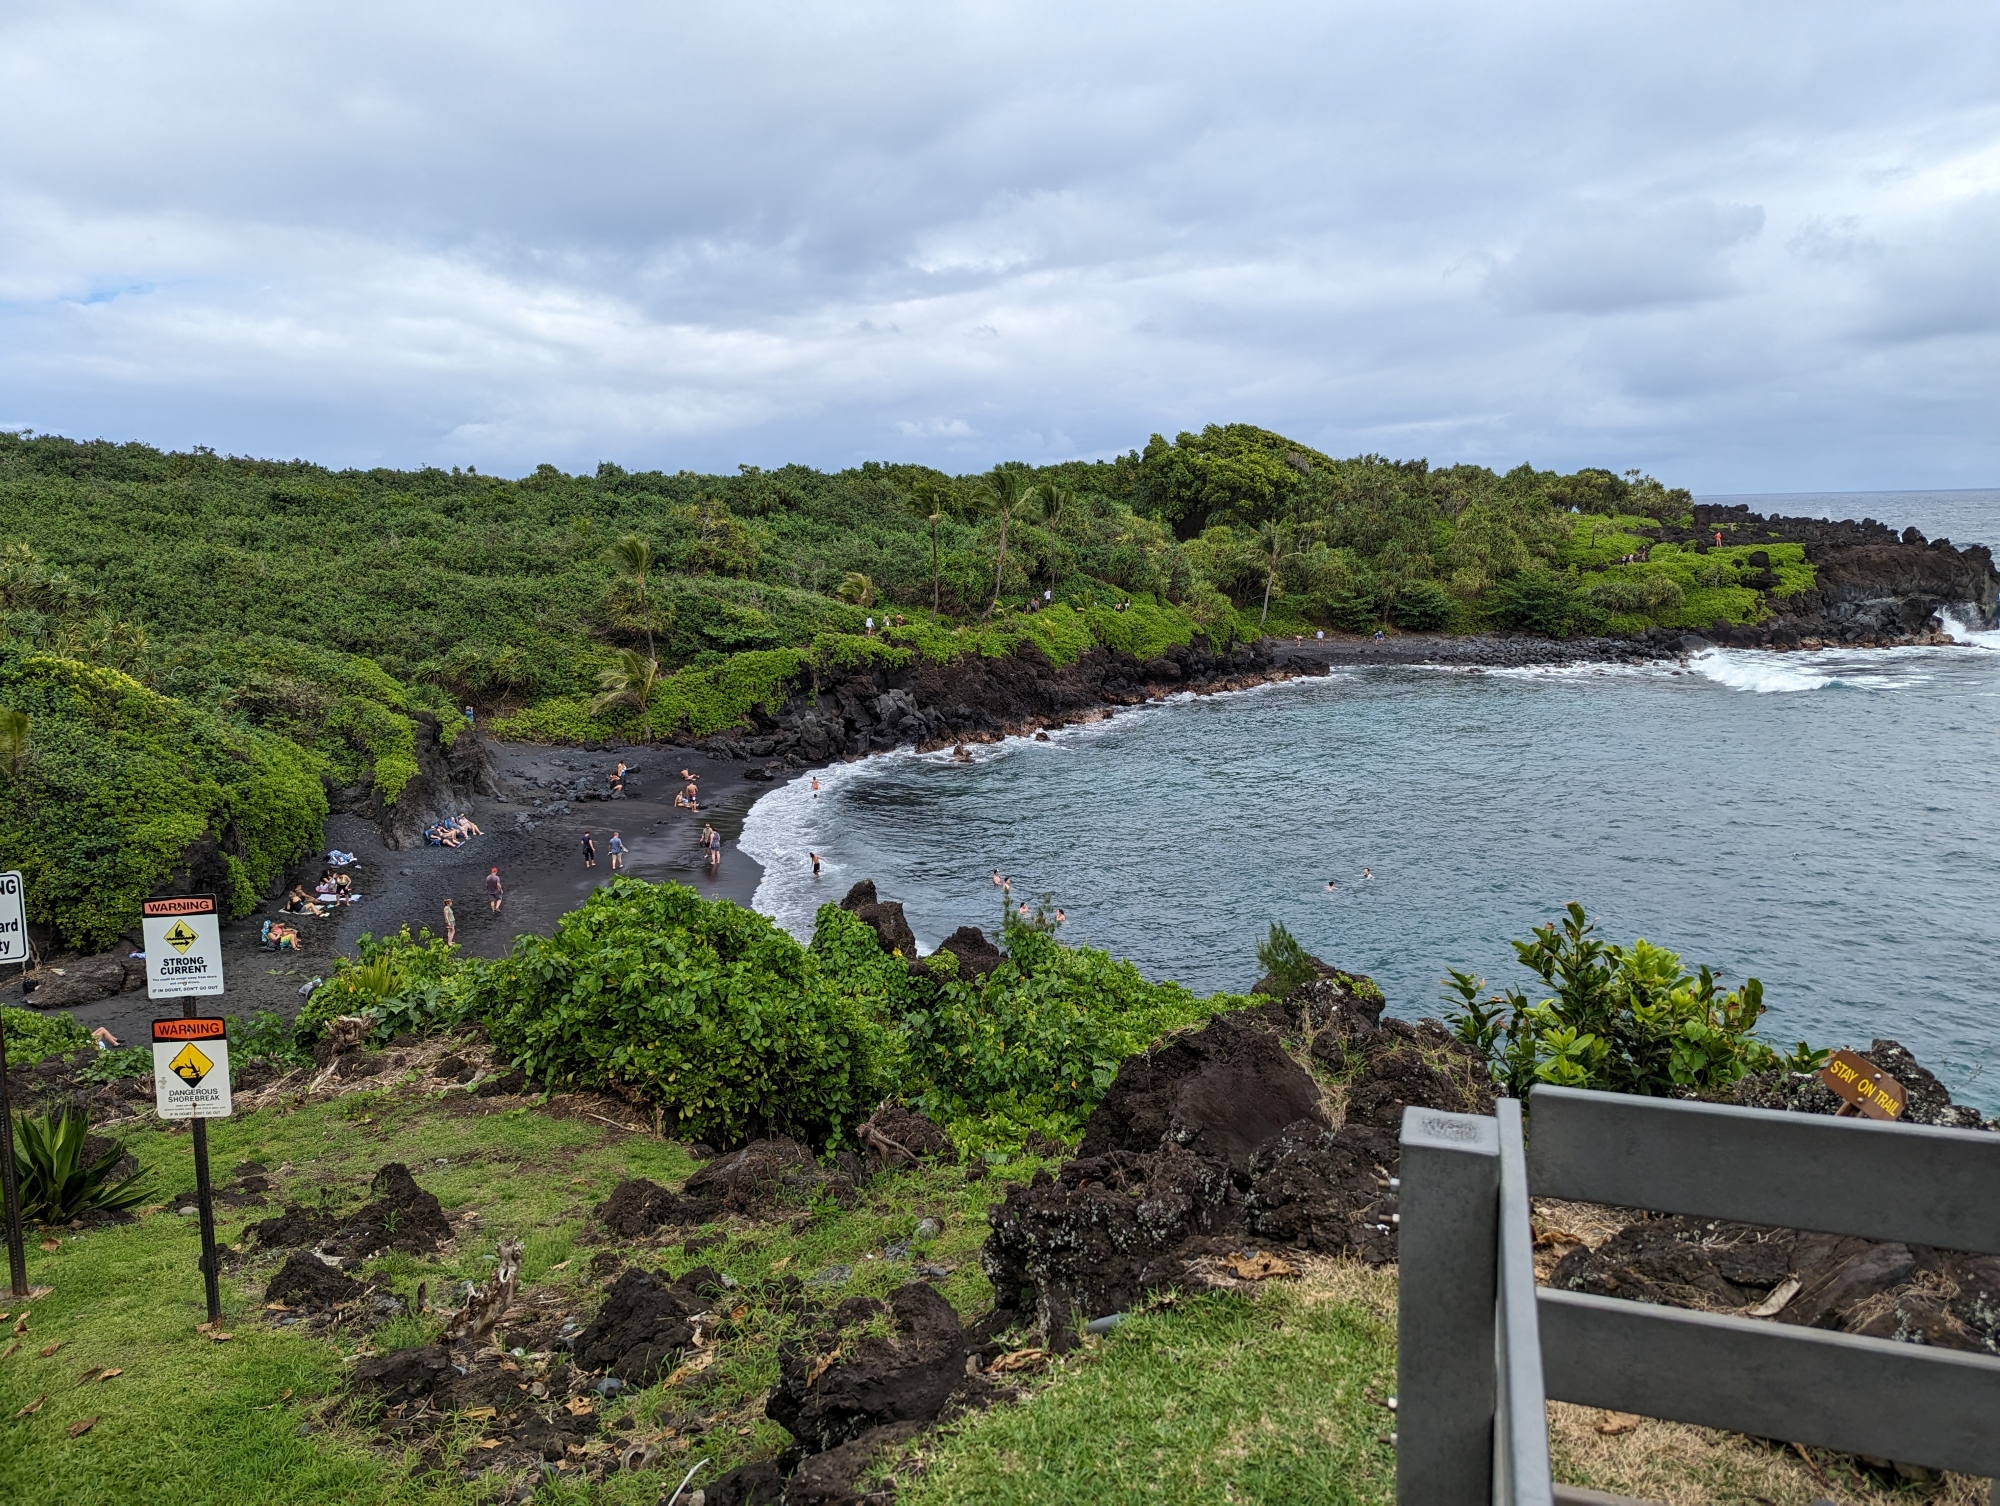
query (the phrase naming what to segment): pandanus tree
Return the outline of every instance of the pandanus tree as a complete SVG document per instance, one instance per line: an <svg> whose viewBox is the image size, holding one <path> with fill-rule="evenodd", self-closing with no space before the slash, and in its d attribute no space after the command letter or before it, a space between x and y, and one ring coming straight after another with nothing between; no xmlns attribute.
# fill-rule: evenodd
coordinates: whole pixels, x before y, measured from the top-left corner
<svg viewBox="0 0 2000 1506"><path fill-rule="evenodd" d="M615 663L599 673L600 693L590 704L594 715L620 705L634 706L640 711L642 740L650 741L650 699L660 677L658 660L631 650L622 650Z"/></svg>
<svg viewBox="0 0 2000 1506"><path fill-rule="evenodd" d="M1030 500L1035 490L1031 474L1025 466L1016 463L999 465L980 479L987 508L999 516L1000 524L994 594L983 616L989 616L998 607L1004 571L1009 529L1014 512Z"/></svg>
<svg viewBox="0 0 2000 1506"><path fill-rule="evenodd" d="M835 593L840 599L865 610L876 602L876 594L871 578L864 573L851 571L844 575Z"/></svg>

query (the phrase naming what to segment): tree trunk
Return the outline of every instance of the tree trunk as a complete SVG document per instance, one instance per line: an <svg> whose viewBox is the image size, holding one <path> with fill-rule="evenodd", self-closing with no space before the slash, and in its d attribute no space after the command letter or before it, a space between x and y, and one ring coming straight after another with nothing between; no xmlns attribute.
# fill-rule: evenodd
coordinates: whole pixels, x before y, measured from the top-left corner
<svg viewBox="0 0 2000 1506"><path fill-rule="evenodd" d="M989 616L997 609L1001 588L1010 516L1010 509L1003 509L1001 513L1002 522L996 571L995 593L985 615Z"/></svg>

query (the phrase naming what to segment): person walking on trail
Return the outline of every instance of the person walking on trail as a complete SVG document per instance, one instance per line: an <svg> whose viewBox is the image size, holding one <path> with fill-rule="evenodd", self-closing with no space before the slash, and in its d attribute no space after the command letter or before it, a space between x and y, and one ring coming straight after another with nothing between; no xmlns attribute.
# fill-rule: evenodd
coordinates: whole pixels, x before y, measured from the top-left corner
<svg viewBox="0 0 2000 1506"><path fill-rule="evenodd" d="M497 866L493 866L486 877L485 884L489 899L490 912L497 915L501 913L504 897L504 887Z"/></svg>
<svg viewBox="0 0 2000 1506"><path fill-rule="evenodd" d="M614 872L623 871L626 849L619 832L614 831L611 835L608 845L610 870Z"/></svg>
<svg viewBox="0 0 2000 1506"><path fill-rule="evenodd" d="M452 898L448 897L444 900L443 913L447 945L454 945L456 940L456 921Z"/></svg>
<svg viewBox="0 0 2000 1506"><path fill-rule="evenodd" d="M581 845L584 861L584 865L587 869L596 867L596 849L592 833L587 831L582 835Z"/></svg>

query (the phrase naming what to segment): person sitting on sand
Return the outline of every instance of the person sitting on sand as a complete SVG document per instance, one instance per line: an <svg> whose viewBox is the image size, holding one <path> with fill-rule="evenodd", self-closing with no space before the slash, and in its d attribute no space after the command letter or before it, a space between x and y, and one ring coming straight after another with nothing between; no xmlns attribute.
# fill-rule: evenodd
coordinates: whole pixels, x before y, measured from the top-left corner
<svg viewBox="0 0 2000 1506"><path fill-rule="evenodd" d="M298 951L300 941L299 934L295 928L273 920L267 920L263 923L260 935L261 942L266 948L277 951Z"/></svg>
<svg viewBox="0 0 2000 1506"><path fill-rule="evenodd" d="M470 820L468 815L461 813L457 821L457 825L462 835L468 838L483 835L483 830Z"/></svg>
<svg viewBox="0 0 2000 1506"><path fill-rule="evenodd" d="M319 915L323 913L306 892L302 885L295 885L285 899L282 908L286 913Z"/></svg>

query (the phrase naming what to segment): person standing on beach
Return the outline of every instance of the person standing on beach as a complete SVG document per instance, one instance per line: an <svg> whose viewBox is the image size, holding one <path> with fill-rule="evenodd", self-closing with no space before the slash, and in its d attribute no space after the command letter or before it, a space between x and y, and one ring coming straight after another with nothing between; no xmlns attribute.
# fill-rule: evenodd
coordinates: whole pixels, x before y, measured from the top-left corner
<svg viewBox="0 0 2000 1506"><path fill-rule="evenodd" d="M617 872L623 871L624 865L625 846L619 832L614 830L608 844L610 871Z"/></svg>
<svg viewBox="0 0 2000 1506"><path fill-rule="evenodd" d="M497 914L501 913L504 897L504 887L497 866L493 866L486 877L485 884L488 893L490 913Z"/></svg>
<svg viewBox="0 0 2000 1506"><path fill-rule="evenodd" d="M452 899L448 897L444 900L443 911L447 945L454 945L456 938L456 922Z"/></svg>
<svg viewBox="0 0 2000 1506"><path fill-rule="evenodd" d="M596 851L592 833L587 830L582 837L581 846L586 869L596 867Z"/></svg>

